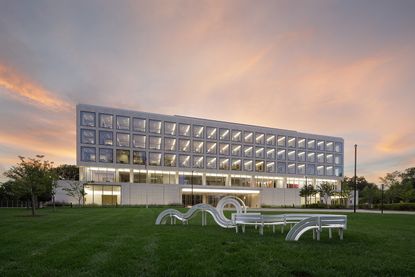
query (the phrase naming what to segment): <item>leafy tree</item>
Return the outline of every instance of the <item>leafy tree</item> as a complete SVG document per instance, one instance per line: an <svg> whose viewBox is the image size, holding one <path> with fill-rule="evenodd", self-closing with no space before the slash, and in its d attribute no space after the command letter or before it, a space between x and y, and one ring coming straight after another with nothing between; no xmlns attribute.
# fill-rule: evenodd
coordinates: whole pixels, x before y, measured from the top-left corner
<svg viewBox="0 0 415 277"><path fill-rule="evenodd" d="M305 204L307 207L308 202L308 198L316 194L317 192L313 186L313 185L309 184L311 185L306 185L301 188L299 193L301 197L305 197Z"/></svg>
<svg viewBox="0 0 415 277"><path fill-rule="evenodd" d="M20 161L17 165L12 167L3 174L7 177L10 178L13 183L13 190L16 195L24 196L29 194L32 202L32 216L35 216L36 212L36 205L38 197L51 191L53 179L52 167L53 163L43 159L44 155L37 155L36 158L27 158L19 156Z"/></svg>
<svg viewBox="0 0 415 277"><path fill-rule="evenodd" d="M347 202L350 196L351 189L350 185L346 182L342 181L341 184L341 189L340 191L336 193L340 198L341 204L346 206L347 204Z"/></svg>
<svg viewBox="0 0 415 277"><path fill-rule="evenodd" d="M399 185L400 183L400 177L401 173L399 171L395 171L391 173L387 173L385 177L381 177L379 178L382 183L388 188L389 188L395 185Z"/></svg>
<svg viewBox="0 0 415 277"><path fill-rule="evenodd" d="M400 175L402 181L401 182L402 185L411 185L415 190L415 167L411 167L413 168L408 168L402 173Z"/></svg>
<svg viewBox="0 0 415 277"><path fill-rule="evenodd" d="M335 190L334 185L328 182L322 182L318 187L318 192L323 196L325 204L328 205L328 198L331 196L335 195Z"/></svg>
<svg viewBox="0 0 415 277"><path fill-rule="evenodd" d="M372 207L373 203L378 202L380 198L380 192L379 188L375 185L371 186L366 186L363 190L361 194L361 198L366 202Z"/></svg>
<svg viewBox="0 0 415 277"><path fill-rule="evenodd" d="M62 188L62 190L66 191L66 193L67 195L77 199L78 201L78 206L81 206L81 200L83 205L85 197L87 194L84 188L83 184L82 184L78 181L72 181L70 182L69 183L69 187Z"/></svg>
<svg viewBox="0 0 415 277"><path fill-rule="evenodd" d="M57 177L61 180L73 180L78 181L79 179L79 167L78 167L75 165L70 165L65 164L57 166L54 170L56 171Z"/></svg>

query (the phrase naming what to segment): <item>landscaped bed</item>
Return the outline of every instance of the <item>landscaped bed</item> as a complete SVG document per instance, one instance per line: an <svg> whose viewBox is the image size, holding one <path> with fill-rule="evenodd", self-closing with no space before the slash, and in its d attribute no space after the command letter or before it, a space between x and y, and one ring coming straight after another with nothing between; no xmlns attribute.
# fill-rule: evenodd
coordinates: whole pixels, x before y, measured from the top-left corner
<svg viewBox="0 0 415 277"><path fill-rule="evenodd" d="M202 228L200 217L196 217L187 225L155 225L155 218L165 208L57 208L56 211L45 209L39 211L39 216L32 218L26 209L0 209L0 276L23 275L50 276L155 275L192 276L243 276L252 275L337 276L341 275L366 276L392 275L397 276L413 275L415 271L415 215L348 214L348 227L342 242L335 236L329 241L327 230L323 231L321 241L313 241L311 231L302 237L299 242L286 242L280 232L272 233L271 229L265 229L264 236L260 236L254 228L248 228L245 234L236 234L233 229L222 229L209 218L209 225Z"/></svg>

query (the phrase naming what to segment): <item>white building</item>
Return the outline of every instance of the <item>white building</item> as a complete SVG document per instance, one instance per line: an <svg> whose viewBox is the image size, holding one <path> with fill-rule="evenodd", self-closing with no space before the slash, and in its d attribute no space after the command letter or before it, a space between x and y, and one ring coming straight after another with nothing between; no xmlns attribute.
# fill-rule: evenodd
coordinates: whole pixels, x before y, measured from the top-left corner
<svg viewBox="0 0 415 277"><path fill-rule="evenodd" d="M242 198L250 207L292 205L298 206L303 203L298 190L307 182L315 186L324 181L332 182L337 187L343 175L343 139L338 137L324 136L279 129L181 116L173 116L87 105L77 105L77 164L80 168L80 179L85 182L86 195L85 204L120 204L124 205L167 204L191 204L193 195L194 203L203 202L213 204L224 195L236 195Z"/></svg>

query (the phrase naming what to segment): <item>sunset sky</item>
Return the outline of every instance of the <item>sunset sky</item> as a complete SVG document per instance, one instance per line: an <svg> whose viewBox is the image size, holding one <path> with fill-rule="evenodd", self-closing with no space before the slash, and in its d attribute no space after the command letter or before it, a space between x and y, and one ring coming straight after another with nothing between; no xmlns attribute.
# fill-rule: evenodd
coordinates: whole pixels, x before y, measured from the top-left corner
<svg viewBox="0 0 415 277"><path fill-rule="evenodd" d="M63 163L75 164L75 105L79 103L92 104L166 114L175 114L251 124L343 137L345 141L345 176L353 176L353 144L359 144L358 173L375 182L386 173L415 166L415 1L363 1L308 1L89 1L16 1L0 0L0 173L18 161L17 155L30 156L41 154L58 164Z"/></svg>

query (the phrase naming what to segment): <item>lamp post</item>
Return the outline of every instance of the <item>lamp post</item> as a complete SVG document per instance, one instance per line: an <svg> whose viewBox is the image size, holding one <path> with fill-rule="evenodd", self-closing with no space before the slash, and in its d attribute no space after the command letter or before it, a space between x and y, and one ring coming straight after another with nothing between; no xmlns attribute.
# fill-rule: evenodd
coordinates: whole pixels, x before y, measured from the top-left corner
<svg viewBox="0 0 415 277"><path fill-rule="evenodd" d="M355 149L355 153L354 166L354 204L353 202L354 206L354 213L356 213L356 198L357 182L357 173L356 175L357 167L357 144L354 145Z"/></svg>
<svg viewBox="0 0 415 277"><path fill-rule="evenodd" d="M193 175L194 171L192 169L191 182L191 197L192 207L194 204L194 200L193 185Z"/></svg>
<svg viewBox="0 0 415 277"><path fill-rule="evenodd" d="M384 184L382 184L381 187L381 214L383 214L384 206Z"/></svg>

